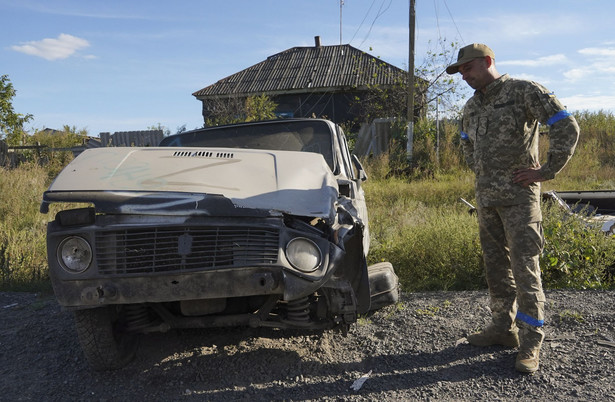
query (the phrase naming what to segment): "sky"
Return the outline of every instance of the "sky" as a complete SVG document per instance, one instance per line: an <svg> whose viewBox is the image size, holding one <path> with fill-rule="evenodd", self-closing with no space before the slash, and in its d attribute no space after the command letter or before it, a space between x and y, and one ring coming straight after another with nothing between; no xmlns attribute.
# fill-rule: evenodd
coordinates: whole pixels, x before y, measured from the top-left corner
<svg viewBox="0 0 615 402"><path fill-rule="evenodd" d="M30 132L45 128L62 129L64 125L87 130L92 137L104 132L143 130L160 125L174 133L182 126L191 129L203 126L201 104L192 93L264 60L269 56L297 46L314 46L314 36L320 36L322 45L348 44L403 69L409 66L409 0L344 0L340 7L340 0L183 0L179 1L139 0L122 1L46 0L0 0L0 75L7 75L17 93L13 100L14 112L35 116L25 127ZM415 65L421 65L428 51L436 51L439 41L462 46L476 42L485 43L494 50L497 70L515 77L537 81L553 91L570 111L598 111L615 112L615 33L614 29L615 0L518 0L511 2L472 0L416 0Z"/></svg>

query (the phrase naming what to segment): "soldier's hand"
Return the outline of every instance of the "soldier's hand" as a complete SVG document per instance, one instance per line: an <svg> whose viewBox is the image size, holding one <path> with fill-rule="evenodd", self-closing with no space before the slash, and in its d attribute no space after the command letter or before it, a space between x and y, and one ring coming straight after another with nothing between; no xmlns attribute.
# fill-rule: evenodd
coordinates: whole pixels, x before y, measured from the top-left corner
<svg viewBox="0 0 615 402"><path fill-rule="evenodd" d="M530 184L538 182L545 181L545 180L540 173L540 165L528 168L519 169L513 172L513 182L521 185L527 188Z"/></svg>

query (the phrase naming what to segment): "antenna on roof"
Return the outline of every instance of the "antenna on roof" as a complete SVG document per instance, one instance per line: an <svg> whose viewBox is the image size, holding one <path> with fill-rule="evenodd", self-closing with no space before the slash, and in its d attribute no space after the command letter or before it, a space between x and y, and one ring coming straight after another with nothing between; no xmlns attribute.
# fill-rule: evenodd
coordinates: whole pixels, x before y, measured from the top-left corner
<svg viewBox="0 0 615 402"><path fill-rule="evenodd" d="M344 0L340 0L340 45L342 45L342 7L344 4Z"/></svg>

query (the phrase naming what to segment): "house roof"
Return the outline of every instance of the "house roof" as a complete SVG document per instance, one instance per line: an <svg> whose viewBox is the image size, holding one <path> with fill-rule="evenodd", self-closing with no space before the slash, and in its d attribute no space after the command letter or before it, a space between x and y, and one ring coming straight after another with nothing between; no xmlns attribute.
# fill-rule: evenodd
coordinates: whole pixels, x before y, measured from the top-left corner
<svg viewBox="0 0 615 402"><path fill-rule="evenodd" d="M271 94L313 91L320 88L324 90L356 88L364 88L370 85L391 85L400 78L405 79L407 72L349 45L319 46L318 41L315 47L294 47L271 56L265 60L193 93L199 99L226 95L243 96L259 95L263 93Z"/></svg>
<svg viewBox="0 0 615 402"><path fill-rule="evenodd" d="M42 133L44 133L54 135L62 134L65 132L60 130L49 128L45 128L39 131Z"/></svg>

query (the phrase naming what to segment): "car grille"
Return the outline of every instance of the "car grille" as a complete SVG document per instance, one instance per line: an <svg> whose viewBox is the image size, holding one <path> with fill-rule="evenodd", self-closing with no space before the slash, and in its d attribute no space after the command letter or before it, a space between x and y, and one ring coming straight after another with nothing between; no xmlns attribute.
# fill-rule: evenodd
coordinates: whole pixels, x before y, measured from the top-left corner
<svg viewBox="0 0 615 402"><path fill-rule="evenodd" d="M98 232L96 236L96 256L99 274L107 274L174 272L277 263L278 257L278 229L235 227L182 227L180 228L140 228Z"/></svg>

